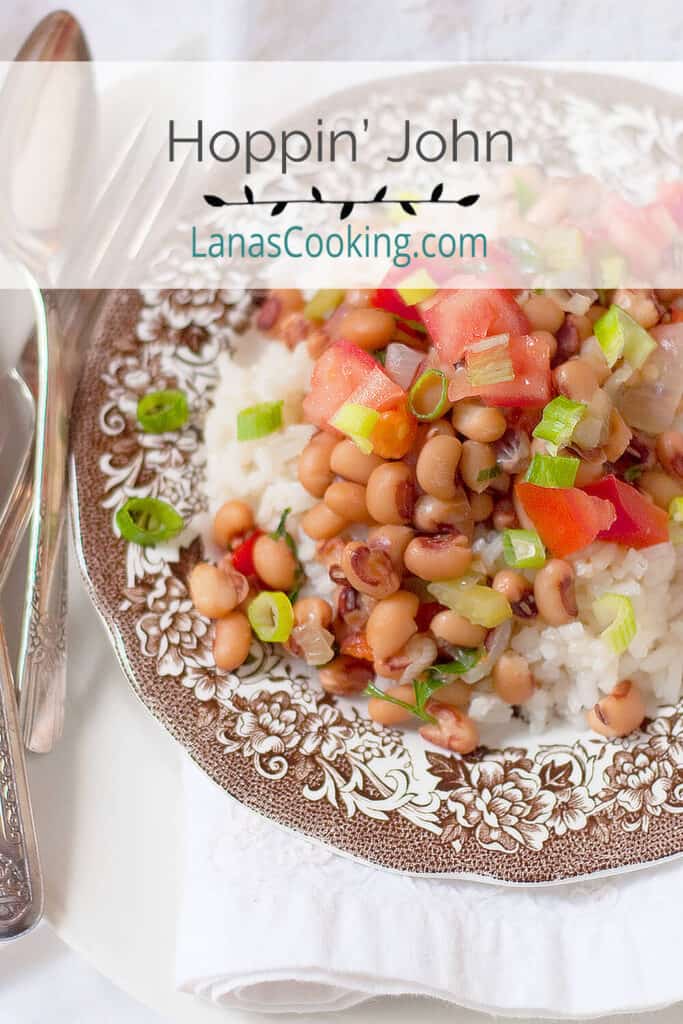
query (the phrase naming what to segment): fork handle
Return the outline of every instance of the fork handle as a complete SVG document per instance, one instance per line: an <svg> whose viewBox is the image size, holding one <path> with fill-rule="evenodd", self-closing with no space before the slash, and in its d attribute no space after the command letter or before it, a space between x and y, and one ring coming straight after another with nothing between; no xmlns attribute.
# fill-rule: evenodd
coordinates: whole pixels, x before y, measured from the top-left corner
<svg viewBox="0 0 683 1024"><path fill-rule="evenodd" d="M14 685L3 625L0 619L0 940L14 938L29 930L41 918L43 903L43 886L34 825L27 782L24 752L19 727Z"/></svg>
<svg viewBox="0 0 683 1024"><path fill-rule="evenodd" d="M21 720L25 744L30 751L48 753L62 735L66 689L66 531L68 418L67 377L64 366L60 314L55 293L43 293L45 323L37 333L38 353L38 397L36 413L36 442L34 448L34 495L30 537L29 560L18 670Z"/></svg>

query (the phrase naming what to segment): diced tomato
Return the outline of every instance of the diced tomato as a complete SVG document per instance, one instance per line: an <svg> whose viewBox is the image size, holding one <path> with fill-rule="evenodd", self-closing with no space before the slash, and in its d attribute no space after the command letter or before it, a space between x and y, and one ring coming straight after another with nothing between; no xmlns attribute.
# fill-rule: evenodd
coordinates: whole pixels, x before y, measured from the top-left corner
<svg viewBox="0 0 683 1024"><path fill-rule="evenodd" d="M405 399L405 391L386 374L379 364L375 363L373 370L366 376L355 390L343 400L341 404L345 402L361 405L381 412L386 409L392 408Z"/></svg>
<svg viewBox="0 0 683 1024"><path fill-rule="evenodd" d="M253 550L257 539L262 535L263 531L256 529L232 552L231 558L233 567L239 572L246 576L256 575L256 572L253 560Z"/></svg>
<svg viewBox="0 0 683 1024"><path fill-rule="evenodd" d="M467 345L483 338L499 334L526 335L531 329L528 319L510 292L499 289L460 289L456 291L442 290L418 306L419 311L441 359L447 364L455 364L461 359Z"/></svg>
<svg viewBox="0 0 683 1024"><path fill-rule="evenodd" d="M380 413L379 419L371 435L370 440L373 445L373 452L382 458L395 459L403 458L411 449L416 438L418 425L416 418L408 411L405 399L397 407Z"/></svg>
<svg viewBox="0 0 683 1024"><path fill-rule="evenodd" d="M479 396L487 404L493 406L509 406L521 408L539 408L545 406L552 397L551 385L550 352L547 343L534 335L510 336L509 345L510 357L515 375L513 380L476 388L468 382L466 367L460 366L450 374L449 399L454 402L461 399Z"/></svg>
<svg viewBox="0 0 683 1024"><path fill-rule="evenodd" d="M577 488L548 488L520 481L515 487L515 491L525 511L532 521L545 545L555 557L561 558L579 551L586 547L610 528L615 518L615 512L610 502L590 495Z"/></svg>
<svg viewBox="0 0 683 1024"><path fill-rule="evenodd" d="M303 408L306 419L321 428L325 427L327 422L356 389L372 374L378 370L378 363L369 353L348 342L340 341L327 348L317 361L313 369L310 392L304 399ZM383 372L379 370L391 387L396 387Z"/></svg>
<svg viewBox="0 0 683 1024"><path fill-rule="evenodd" d="M620 480L612 474L583 488L586 493L592 496L610 501L614 508L616 517L610 527L601 531L598 538L625 546L639 549L665 542L669 539L667 512L661 509L632 486Z"/></svg>
<svg viewBox="0 0 683 1024"><path fill-rule="evenodd" d="M683 309L672 307L671 312L671 323L679 323L683 322Z"/></svg>
<svg viewBox="0 0 683 1024"><path fill-rule="evenodd" d="M394 288L378 288L372 299L372 305L377 308L387 311L400 318L409 321L419 321L420 317L417 307L407 305L401 297L398 291Z"/></svg>

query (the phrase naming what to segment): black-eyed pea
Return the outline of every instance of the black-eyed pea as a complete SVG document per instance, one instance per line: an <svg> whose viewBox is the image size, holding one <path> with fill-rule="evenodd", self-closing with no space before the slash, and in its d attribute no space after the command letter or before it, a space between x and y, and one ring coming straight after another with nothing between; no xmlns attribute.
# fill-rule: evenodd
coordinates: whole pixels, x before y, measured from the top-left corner
<svg viewBox="0 0 683 1024"><path fill-rule="evenodd" d="M456 707L433 700L428 702L427 710L436 720L435 724L426 724L420 728L420 734L424 739L437 745L462 755L470 753L479 746L479 732L476 723L463 711Z"/></svg>
<svg viewBox="0 0 683 1024"><path fill-rule="evenodd" d="M339 442L334 435L321 431L313 436L300 454L297 466L298 478L303 487L314 497L322 498L327 488L332 482L334 478L334 472L331 467L331 459L332 453Z"/></svg>
<svg viewBox="0 0 683 1024"><path fill-rule="evenodd" d="M534 692L535 688L534 680L527 660L522 656L513 652L504 652L494 666L492 674L495 693L505 702L512 705L521 705L530 699Z"/></svg>
<svg viewBox="0 0 683 1024"><path fill-rule="evenodd" d="M682 494L683 490L680 479L672 476L661 470L653 469L642 473L637 482L638 488L646 494L662 509L667 510L672 500Z"/></svg>
<svg viewBox="0 0 683 1024"><path fill-rule="evenodd" d="M360 592L378 600L387 597L399 589L400 577L387 553L379 548L371 548L368 544L358 541L351 541L345 545L341 563L341 569L350 586Z"/></svg>
<svg viewBox="0 0 683 1024"><path fill-rule="evenodd" d="M332 511L354 523L368 523L373 520L368 511L366 500L366 489L363 485L344 480L338 480L329 485L324 495L324 502Z"/></svg>
<svg viewBox="0 0 683 1024"><path fill-rule="evenodd" d="M301 516L300 523L302 530L311 538L318 541L326 541L336 537L343 530L348 526L348 520L334 512L325 502L321 501L308 510Z"/></svg>
<svg viewBox="0 0 683 1024"><path fill-rule="evenodd" d="M445 501L451 500L456 496L458 488L456 477L461 455L462 445L457 438L446 435L437 435L427 441L420 452L416 467L417 480L421 488L428 494Z"/></svg>
<svg viewBox="0 0 683 1024"><path fill-rule="evenodd" d="M587 713L587 721L590 728L609 739L627 735L638 728L643 722L646 712L643 698L636 684L629 680L623 680L618 683L610 693L595 704Z"/></svg>
<svg viewBox="0 0 683 1024"><path fill-rule="evenodd" d="M570 622L578 616L574 585L575 583L574 570L569 563L560 559L551 559L539 570L534 581L534 594L539 615L551 626L560 626Z"/></svg>
<svg viewBox="0 0 683 1024"><path fill-rule="evenodd" d="M413 593L403 590L398 590L393 594L377 602L370 614L366 626L366 636L375 660L381 660L389 658L400 650L417 631L415 619L419 605L419 598Z"/></svg>
<svg viewBox="0 0 683 1024"><path fill-rule="evenodd" d="M388 554L397 572L402 573L404 568L404 555L407 545L415 535L415 531L411 527L393 524L386 524L371 529L368 534L368 543L370 547L382 549Z"/></svg>
<svg viewBox="0 0 683 1024"><path fill-rule="evenodd" d="M452 610L447 609L437 613L431 621L430 629L434 636L456 646L471 647L480 647L484 642L487 635L486 628L475 624Z"/></svg>
<svg viewBox="0 0 683 1024"><path fill-rule="evenodd" d="M470 399L463 399L454 405L451 415L451 421L455 430L469 440L481 443L492 443L500 439L507 429L507 423L503 414L500 409L484 406L476 400Z"/></svg>
<svg viewBox="0 0 683 1024"><path fill-rule="evenodd" d="M556 367L553 373L553 382L557 391L561 394L575 401L589 403L593 397L599 386L599 380L593 367L588 361L578 357L574 357Z"/></svg>
<svg viewBox="0 0 683 1024"><path fill-rule="evenodd" d="M613 407L610 414L609 427L609 434L607 440L603 446L603 450L606 458L609 462L615 462L622 456L629 446L632 436L632 432L617 409Z"/></svg>
<svg viewBox="0 0 683 1024"><path fill-rule="evenodd" d="M243 598L248 587L245 577L235 571L225 572L214 565L207 563L197 563L191 571L188 582L191 599L197 611L209 618L221 618L233 610Z"/></svg>
<svg viewBox="0 0 683 1024"><path fill-rule="evenodd" d="M676 430L666 430L657 437L656 447L657 457L667 473L679 477L683 477L683 433Z"/></svg>
<svg viewBox="0 0 683 1024"><path fill-rule="evenodd" d="M473 522L476 523L483 522L492 516L494 509L494 501L492 495L484 493L480 494L471 493L469 497L470 504Z"/></svg>
<svg viewBox="0 0 683 1024"><path fill-rule="evenodd" d="M213 529L214 540L220 547L227 548L234 537L243 535L253 529L254 523L253 513L249 505L242 501L235 499L226 502L220 507L214 518Z"/></svg>
<svg viewBox="0 0 683 1024"><path fill-rule="evenodd" d="M416 497L413 472L409 466L402 462L387 462L375 469L368 480L365 497L368 514L378 523L399 525L411 522Z"/></svg>
<svg viewBox="0 0 683 1024"><path fill-rule="evenodd" d="M326 692L341 696L348 696L362 692L373 678L373 669L369 662L362 661L342 654L319 670L319 677L321 685Z"/></svg>
<svg viewBox="0 0 683 1024"><path fill-rule="evenodd" d="M233 671L244 663L249 653L252 639L251 628L246 614L238 609L219 619L216 623L213 648L215 662L218 668L228 671Z"/></svg>
<svg viewBox="0 0 683 1024"><path fill-rule="evenodd" d="M391 340L395 331L395 319L392 314L383 310L372 308L357 307L349 310L334 326L333 335L368 351L384 348Z"/></svg>
<svg viewBox="0 0 683 1024"><path fill-rule="evenodd" d="M548 296L532 294L522 307L534 331L547 331L554 335L564 323L564 312L556 302Z"/></svg>
<svg viewBox="0 0 683 1024"><path fill-rule="evenodd" d="M324 628L328 628L332 621L333 613L331 606L327 601L319 597L303 597L294 602L293 608L294 618L297 625L314 624L319 625Z"/></svg>
<svg viewBox="0 0 683 1024"><path fill-rule="evenodd" d="M252 557L255 570L258 576L266 585L274 590L288 591L292 589L295 580L297 569L297 561L285 538L274 538L268 534L262 534L256 541L253 548Z"/></svg>
<svg viewBox="0 0 683 1024"><path fill-rule="evenodd" d="M463 444L460 459L460 474L463 481L469 489L475 493L481 493L489 487L496 472L497 464L495 448L490 444L467 439Z"/></svg>
<svg viewBox="0 0 683 1024"><path fill-rule="evenodd" d="M366 485L373 471L385 461L374 453L364 454L350 438L337 442L331 454L330 465L332 472L348 481L362 485Z"/></svg>
<svg viewBox="0 0 683 1024"><path fill-rule="evenodd" d="M424 536L419 536L410 541L405 551L404 560L406 569L421 579L434 582L455 579L464 575L470 567L472 560L472 553L467 536L450 532Z"/></svg>

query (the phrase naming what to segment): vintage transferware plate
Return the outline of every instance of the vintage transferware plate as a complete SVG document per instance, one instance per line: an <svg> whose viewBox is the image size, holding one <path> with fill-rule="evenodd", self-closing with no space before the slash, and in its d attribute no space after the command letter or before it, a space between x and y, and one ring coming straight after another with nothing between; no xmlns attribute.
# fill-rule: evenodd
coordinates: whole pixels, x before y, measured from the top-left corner
<svg viewBox="0 0 683 1024"><path fill-rule="evenodd" d="M546 883L639 865L683 853L683 705L664 707L640 734L613 743L565 728L534 737L520 727L467 758L423 746L409 732L381 729L356 707L323 693L315 682L269 647L255 643L250 659L236 674L216 671L211 654L212 625L194 610L187 591L187 571L202 556L196 534L206 510L201 429L217 377L216 358L221 351L236 349L247 327L252 301L249 293L209 289L111 293L97 325L77 398L72 426L75 529L84 572L125 671L138 696L207 773L233 797L278 822L327 843L340 852L399 871L458 875L518 883ZM599 103L588 98L589 87L546 77L545 117L580 104L584 123L612 118L626 150L656 145L651 118L666 122L668 139L677 136L664 110L610 106L607 93ZM115 510L131 495L155 495L173 504L186 518L188 546L138 549L117 538L112 527ZM143 393L174 386L188 394L192 417L178 435L148 435L139 430L134 411ZM502 103L505 96L519 107L518 121L532 105L539 79L512 71L489 79L490 96L463 91L459 104ZM571 141L561 137L566 119L557 119L558 145L569 154ZM416 78L430 104L429 79ZM380 106L387 101L379 84L373 101Z"/></svg>

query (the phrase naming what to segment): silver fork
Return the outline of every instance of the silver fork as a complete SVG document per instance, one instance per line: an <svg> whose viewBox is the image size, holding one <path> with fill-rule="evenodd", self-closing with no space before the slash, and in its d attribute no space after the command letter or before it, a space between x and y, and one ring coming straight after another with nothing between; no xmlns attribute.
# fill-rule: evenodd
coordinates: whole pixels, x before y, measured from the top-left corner
<svg viewBox="0 0 683 1024"><path fill-rule="evenodd" d="M83 256L75 251L65 264L62 278L83 280L85 290L44 294L47 313L46 334L51 346L38 345L38 371L52 360L52 395L48 394L38 426L47 443L38 447L34 477L34 511L18 673L24 741L30 750L43 753L52 749L63 729L66 677L65 619L66 615L66 445L63 427L78 379L89 330L99 310L104 293L86 287L98 281L98 274L110 281L119 280L126 258L135 258L145 248L153 252L152 243L158 233L161 212L180 205L191 166L189 157L178 164L166 190L160 195L153 167L145 174L130 203L126 203L136 171L140 143L148 126L143 123L130 139L116 169L81 230L91 239L101 240L99 250L89 251L87 266L82 263ZM21 361L30 365L33 351L30 344ZM67 345L53 344L59 334L69 339ZM165 159L165 143L157 153L157 160ZM41 456L49 451L51 462Z"/></svg>

